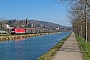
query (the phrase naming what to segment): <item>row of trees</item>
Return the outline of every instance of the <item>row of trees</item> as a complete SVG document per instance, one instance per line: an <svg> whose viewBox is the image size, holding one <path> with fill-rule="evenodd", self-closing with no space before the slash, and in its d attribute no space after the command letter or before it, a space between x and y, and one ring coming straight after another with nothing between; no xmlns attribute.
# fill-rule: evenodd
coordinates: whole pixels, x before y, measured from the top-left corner
<svg viewBox="0 0 90 60"><path fill-rule="evenodd" d="M61 2L67 3L70 7L69 8L67 12L69 13L68 16L70 19L71 24L72 24L74 32L78 34L80 36L84 38L85 38L86 41L90 41L90 26L89 28L90 24L90 0L54 0L60 3Z"/></svg>

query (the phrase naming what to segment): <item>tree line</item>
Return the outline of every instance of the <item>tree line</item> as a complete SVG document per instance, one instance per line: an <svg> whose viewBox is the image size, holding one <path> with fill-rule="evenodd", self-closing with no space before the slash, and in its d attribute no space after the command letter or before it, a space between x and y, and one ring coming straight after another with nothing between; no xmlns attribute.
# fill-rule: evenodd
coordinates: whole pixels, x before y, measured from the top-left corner
<svg viewBox="0 0 90 60"><path fill-rule="evenodd" d="M68 16L72 25L73 29L74 32L77 33L77 34L85 39L85 41L90 41L90 26L89 28L90 24L90 0L53 0L56 1L58 3L62 3L62 2L68 5L69 7L67 11L68 12Z"/></svg>

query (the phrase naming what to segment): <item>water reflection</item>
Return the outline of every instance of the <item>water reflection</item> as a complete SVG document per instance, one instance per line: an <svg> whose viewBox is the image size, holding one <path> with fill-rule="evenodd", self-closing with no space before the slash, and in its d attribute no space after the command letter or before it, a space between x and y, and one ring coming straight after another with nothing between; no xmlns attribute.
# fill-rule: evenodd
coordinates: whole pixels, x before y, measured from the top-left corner
<svg viewBox="0 0 90 60"><path fill-rule="evenodd" d="M24 41L25 40L25 38L22 38L22 39L17 39L15 40L15 46L14 47L15 47L15 52L14 52L15 60L22 60L25 59L25 58L22 57L25 57L25 53L26 51L25 51L26 45L22 41ZM23 59L22 59L23 58Z"/></svg>
<svg viewBox="0 0 90 60"><path fill-rule="evenodd" d="M69 33L70 32L66 33L52 34L43 36L39 36L30 38L18 39L14 40L4 41L0 42L0 60L35 60L40 56L46 52L50 49L57 43L69 34Z"/></svg>
<svg viewBox="0 0 90 60"><path fill-rule="evenodd" d="M25 38L20 38L22 39L15 39L15 42L17 42L25 40Z"/></svg>
<svg viewBox="0 0 90 60"><path fill-rule="evenodd" d="M4 40L0 40L0 42L6 41L10 41L8 40L2 39Z"/></svg>
<svg viewBox="0 0 90 60"><path fill-rule="evenodd" d="M25 40L25 38L19 38L21 39L16 39L13 41L17 42ZM0 40L0 42L6 41L10 41L11 40L7 40L3 39L4 40Z"/></svg>

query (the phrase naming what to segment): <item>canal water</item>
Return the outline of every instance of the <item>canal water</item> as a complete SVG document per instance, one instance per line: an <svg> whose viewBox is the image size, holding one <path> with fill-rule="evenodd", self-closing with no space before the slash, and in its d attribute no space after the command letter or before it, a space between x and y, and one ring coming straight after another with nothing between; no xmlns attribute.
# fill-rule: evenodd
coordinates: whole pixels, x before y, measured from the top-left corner
<svg viewBox="0 0 90 60"><path fill-rule="evenodd" d="M69 32L62 32L64 33L52 34L43 36L39 36L28 38L18 39L14 40L4 41L0 42L0 60L35 60L43 54L49 50L56 44L64 38L69 34L71 33Z"/></svg>

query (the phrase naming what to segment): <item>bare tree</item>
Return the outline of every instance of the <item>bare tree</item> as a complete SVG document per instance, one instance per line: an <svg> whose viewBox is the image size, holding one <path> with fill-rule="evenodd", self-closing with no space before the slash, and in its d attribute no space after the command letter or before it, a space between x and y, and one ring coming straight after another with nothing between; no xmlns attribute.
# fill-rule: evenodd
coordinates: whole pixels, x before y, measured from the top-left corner
<svg viewBox="0 0 90 60"><path fill-rule="evenodd" d="M86 41L88 41L88 29L87 29L88 28L88 21L90 19L90 0L53 0L56 1L57 3L61 3L62 1L63 3L67 3L70 6L70 9L68 10L68 13L69 13L69 18L71 19L71 22L73 26L73 28L78 35L83 36L86 39ZM82 28L83 25L85 28ZM84 22L84 21L86 21ZM83 34L83 33L85 33ZM84 31L84 32L83 32Z"/></svg>

